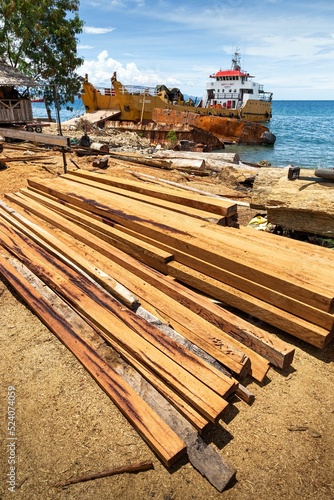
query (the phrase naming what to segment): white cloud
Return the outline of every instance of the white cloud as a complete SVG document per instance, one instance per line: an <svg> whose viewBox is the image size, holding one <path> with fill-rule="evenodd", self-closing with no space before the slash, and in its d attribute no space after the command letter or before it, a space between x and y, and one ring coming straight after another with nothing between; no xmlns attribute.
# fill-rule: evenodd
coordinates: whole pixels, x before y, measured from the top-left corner
<svg viewBox="0 0 334 500"><path fill-rule="evenodd" d="M116 71L118 80L127 85L135 84L139 85L154 86L162 83L168 86L178 86L180 83L177 78L170 77L166 79L164 78L156 72L151 70L140 70L135 63L131 62L124 65L116 59L109 57L108 52L109 51L103 50L95 60L85 60L84 64L79 68L78 73L83 76L87 73L90 82L96 86L99 86L103 87L109 85L112 74Z"/></svg>
<svg viewBox="0 0 334 500"><path fill-rule="evenodd" d="M116 28L101 28L89 26L85 26L83 29L84 33L89 34L97 35L101 34L105 34L113 31Z"/></svg>

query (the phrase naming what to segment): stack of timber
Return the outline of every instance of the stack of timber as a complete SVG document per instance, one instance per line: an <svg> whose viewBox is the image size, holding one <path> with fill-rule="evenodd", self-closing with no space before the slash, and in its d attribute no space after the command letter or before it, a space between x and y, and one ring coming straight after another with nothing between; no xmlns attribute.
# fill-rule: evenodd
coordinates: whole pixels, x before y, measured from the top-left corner
<svg viewBox="0 0 334 500"><path fill-rule="evenodd" d="M27 188L15 194L8 194L6 203L0 202L0 272L16 289L39 316L83 364L166 465L170 465L186 452L192 464L221 492L235 474L235 470L201 440L200 435L209 423L217 425L232 393L250 403L252 396L240 382L248 374L260 383L264 381L270 365L284 369L293 362L294 348L222 307L222 303L245 312L321 348L332 340L334 300L333 266L330 249L318 248L247 228L235 229L220 221L235 215L236 205L217 198L192 194L169 188L151 187L142 182L114 178L108 175L79 170L52 180L29 179ZM90 342L94 335L81 336L88 327L123 358L126 368L108 364ZM166 403L154 396L145 401L140 392L141 383L132 384L125 375L131 368L153 388ZM41 293L45 286L63 301L56 310L54 298ZM40 279L44 287L33 287Z"/></svg>

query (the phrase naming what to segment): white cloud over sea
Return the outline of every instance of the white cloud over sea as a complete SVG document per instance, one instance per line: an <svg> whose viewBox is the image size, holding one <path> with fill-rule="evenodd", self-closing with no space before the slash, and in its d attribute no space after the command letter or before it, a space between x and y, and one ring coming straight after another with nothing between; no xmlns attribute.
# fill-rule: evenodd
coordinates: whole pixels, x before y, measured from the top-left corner
<svg viewBox="0 0 334 500"><path fill-rule="evenodd" d="M126 84L157 85L178 86L185 93L198 96L202 95L209 75L221 68L230 68L231 58L236 48L240 48L243 68L255 76L255 80L263 84L265 90L274 92L274 99L334 99L334 4L326 2L311 3L307 0L288 1L284 0L267 0L248 2L241 0L210 1L205 2L182 0L176 3L168 0L116 0L111 2L104 0L82 0L80 6L80 16L85 22L84 32L80 35L78 53L86 60L79 73L88 75L91 82L97 85L109 85L112 74L116 70L119 80Z"/></svg>

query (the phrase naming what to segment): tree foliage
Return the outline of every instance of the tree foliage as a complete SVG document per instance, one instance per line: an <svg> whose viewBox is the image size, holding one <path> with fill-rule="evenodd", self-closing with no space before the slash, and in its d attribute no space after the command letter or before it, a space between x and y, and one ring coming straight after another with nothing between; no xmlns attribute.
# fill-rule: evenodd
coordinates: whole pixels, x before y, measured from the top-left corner
<svg viewBox="0 0 334 500"><path fill-rule="evenodd" d="M77 54L77 35L82 32L83 24L78 15L79 0L22 0L0 0L0 59L18 69L24 74L33 78L43 87L46 105L50 116L50 107L55 99L54 87L57 87L57 99L60 106L67 102L73 102L75 95L80 91L81 79L75 70L84 62Z"/></svg>

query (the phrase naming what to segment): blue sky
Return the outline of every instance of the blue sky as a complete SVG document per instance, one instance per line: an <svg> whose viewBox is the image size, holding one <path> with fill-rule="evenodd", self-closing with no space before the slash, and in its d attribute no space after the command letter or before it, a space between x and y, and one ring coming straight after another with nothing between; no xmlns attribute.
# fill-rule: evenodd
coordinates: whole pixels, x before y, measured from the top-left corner
<svg viewBox="0 0 334 500"><path fill-rule="evenodd" d="M255 76L254 80L264 85L264 90L273 92L275 99L307 99L311 100L334 99L334 2L302 0L227 0L221 1L173 0L81 0L79 15L85 24L84 31L79 37L78 54L86 59L79 73L83 75L87 73L90 81L97 86L109 86L112 73L116 71L119 80L125 84L138 84L148 86L163 84L169 87L179 87L183 93L199 97L203 95L208 76L219 69L230 69L233 52L238 47L241 53L242 68Z"/></svg>

